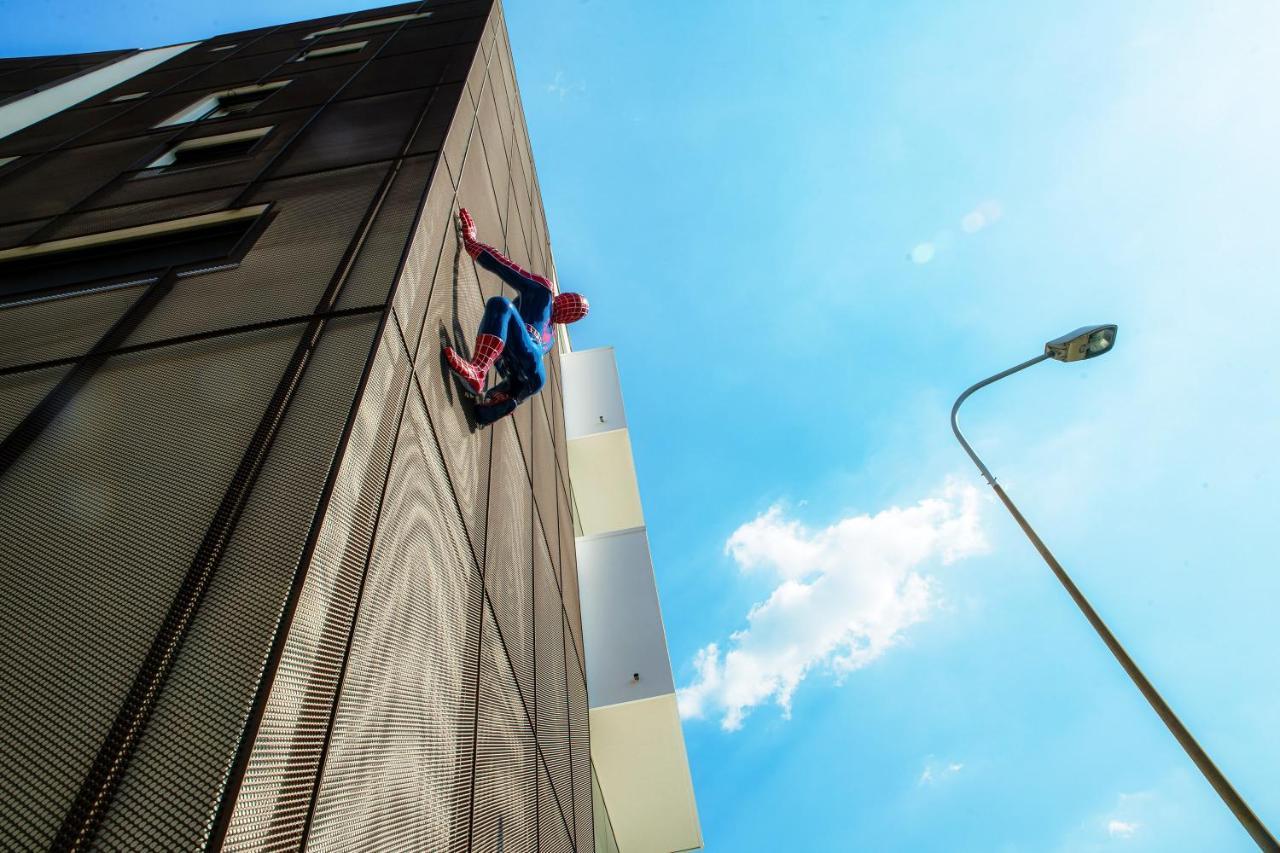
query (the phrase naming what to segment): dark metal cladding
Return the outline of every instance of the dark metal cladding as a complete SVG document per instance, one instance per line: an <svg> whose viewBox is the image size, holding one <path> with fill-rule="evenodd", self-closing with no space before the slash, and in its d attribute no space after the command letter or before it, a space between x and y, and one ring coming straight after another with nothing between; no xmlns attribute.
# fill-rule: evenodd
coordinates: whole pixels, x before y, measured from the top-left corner
<svg viewBox="0 0 1280 853"><path fill-rule="evenodd" d="M442 341L468 350L485 299L501 287L460 249L454 223L459 205L472 210L483 236L535 271L555 276L501 7L491 0L412 3L215 37L1 141L0 213L0 273L20 271L0 297L0 691L0 849L367 849L581 851L594 850L588 721L557 352L550 356L547 391L492 428L480 429L441 368ZM124 52L0 60L0 102L29 94L129 55ZM191 139L267 129L256 140L164 167L166 152ZM297 61L304 50L365 41L359 50ZM215 95L217 110L195 121L165 123ZM126 230L132 242L96 236ZM37 262L21 246L43 246Z"/></svg>

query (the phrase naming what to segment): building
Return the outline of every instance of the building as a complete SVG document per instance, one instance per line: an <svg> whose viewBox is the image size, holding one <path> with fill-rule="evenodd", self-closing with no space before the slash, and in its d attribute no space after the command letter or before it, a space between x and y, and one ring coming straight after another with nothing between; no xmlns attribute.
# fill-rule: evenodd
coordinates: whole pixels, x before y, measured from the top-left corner
<svg viewBox="0 0 1280 853"><path fill-rule="evenodd" d="M469 344L484 301L501 287L461 252L453 220L459 203L472 211L483 235L523 265L554 277L554 266L501 7L489 0L392 6L151 50L0 60L0 713L0 847L7 849L359 849L516 851L618 849L610 814L661 822L663 803L631 797L618 774L595 783L584 638L571 469L559 357L544 392L491 429L478 429L440 366L441 341Z"/></svg>
<svg viewBox="0 0 1280 853"><path fill-rule="evenodd" d="M701 848L702 839L684 743L617 368L611 347L564 353L562 359L567 446L573 500L583 634L585 640L592 755L597 787L608 807L595 809L616 847L599 849L670 851Z"/></svg>

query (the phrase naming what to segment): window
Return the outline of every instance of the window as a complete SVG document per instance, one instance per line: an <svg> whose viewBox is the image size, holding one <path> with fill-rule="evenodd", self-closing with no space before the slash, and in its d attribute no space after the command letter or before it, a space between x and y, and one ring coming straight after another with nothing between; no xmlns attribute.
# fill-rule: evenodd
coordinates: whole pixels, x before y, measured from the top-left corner
<svg viewBox="0 0 1280 853"><path fill-rule="evenodd" d="M248 237L254 234L269 206L264 204L43 243L0 250L0 300L7 301L14 297L24 298L34 293L102 279L117 279L178 266L185 266L236 257L247 249Z"/></svg>
<svg viewBox="0 0 1280 853"><path fill-rule="evenodd" d="M413 14L407 14L391 17L373 19L329 28L314 32L305 37L306 41L324 36L403 22L430 17L431 11Z"/></svg>
<svg viewBox="0 0 1280 853"><path fill-rule="evenodd" d="M19 159L17 156L0 156L0 171L5 166Z"/></svg>
<svg viewBox="0 0 1280 853"><path fill-rule="evenodd" d="M317 58L357 52L363 49L369 42L363 41L311 49L300 54L294 61L302 62Z"/></svg>
<svg viewBox="0 0 1280 853"><path fill-rule="evenodd" d="M210 95L203 98L156 126L163 127L203 120L248 114L274 93L290 82L286 80L228 90Z"/></svg>
<svg viewBox="0 0 1280 853"><path fill-rule="evenodd" d="M150 93L146 91L137 92L119 95L112 98L110 102L113 103L126 102L142 98Z"/></svg>
<svg viewBox="0 0 1280 853"><path fill-rule="evenodd" d="M248 155L264 137L268 135L274 127L269 126L242 131L186 140L172 146L160 157L146 167L150 170L174 171L219 163Z"/></svg>
<svg viewBox="0 0 1280 853"><path fill-rule="evenodd" d="M233 43L233 44L222 45L209 48L210 52L219 52L234 49L238 45Z"/></svg>

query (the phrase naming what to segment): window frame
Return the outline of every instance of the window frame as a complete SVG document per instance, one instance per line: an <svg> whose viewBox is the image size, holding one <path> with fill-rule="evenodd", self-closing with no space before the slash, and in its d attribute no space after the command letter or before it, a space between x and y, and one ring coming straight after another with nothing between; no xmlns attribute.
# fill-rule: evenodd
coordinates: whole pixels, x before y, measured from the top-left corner
<svg viewBox="0 0 1280 853"><path fill-rule="evenodd" d="M144 167L139 173L138 177L148 177L190 171L242 160L253 156L275 129L274 124L261 127L182 140L166 147L164 153ZM177 155L181 152L236 144L253 139L253 144L245 151L211 162L183 165L178 161Z"/></svg>
<svg viewBox="0 0 1280 853"><path fill-rule="evenodd" d="M184 108L163 121L153 126L153 129L163 128L209 120L215 120L228 117L210 115L218 109L222 99L234 97L260 92L267 93L249 112L255 110L275 93L289 84L291 79L273 81L214 92L199 98Z"/></svg>
<svg viewBox="0 0 1280 853"><path fill-rule="evenodd" d="M239 208L160 221L0 250L0 280L4 280L8 265L48 258L56 265L58 261L85 264L84 254L99 250L128 252L131 245L155 240L157 249L185 236L198 238L202 232L217 240L216 232L243 222L244 227L226 254L199 258L180 263L161 262L156 265L112 272L96 276L88 275L43 286L23 286L10 292L0 290L0 310L29 302L69 297L87 292L147 282L165 269L172 268L181 277L237 266L277 214L274 204L263 203Z"/></svg>
<svg viewBox="0 0 1280 853"><path fill-rule="evenodd" d="M300 63L333 56L358 53L364 50L369 44L368 40L357 42L351 42L335 45L330 45L313 48L302 51L292 62Z"/></svg>
<svg viewBox="0 0 1280 853"><path fill-rule="evenodd" d="M304 41L331 35L349 32L397 23L428 18L432 16L432 11L416 13L408 13L400 15L368 20L326 28L309 34L304 37Z"/></svg>

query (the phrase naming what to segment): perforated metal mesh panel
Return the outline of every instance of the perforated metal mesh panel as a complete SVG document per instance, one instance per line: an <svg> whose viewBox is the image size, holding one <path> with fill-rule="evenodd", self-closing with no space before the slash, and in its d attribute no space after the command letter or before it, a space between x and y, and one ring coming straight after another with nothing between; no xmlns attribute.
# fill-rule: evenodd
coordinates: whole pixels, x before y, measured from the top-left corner
<svg viewBox="0 0 1280 853"><path fill-rule="evenodd" d="M30 236L48 223L50 219L37 219L9 225L0 225L0 249L11 248L23 242Z"/></svg>
<svg viewBox="0 0 1280 853"><path fill-rule="evenodd" d="M534 715L534 669L533 546L533 512L529 483L511 425L501 421L493 430L493 447L487 528L488 542L485 549L485 583L502 635L508 658L530 717Z"/></svg>
<svg viewBox="0 0 1280 853"><path fill-rule="evenodd" d="M272 205L271 220L236 264L179 280L151 306L134 287L0 309L0 367L85 356L123 316L136 327L111 345L146 349L85 361L85 382L8 464L0 453L0 517L19 529L0 543L0 607L7 626L0 661L0 848L47 847L101 758L104 739L140 672L153 679L154 699L123 756L90 842L103 849L358 849L584 851L594 848L589 751L572 560L554 352L544 393L495 426L480 429L439 356L445 342L469 353L485 297L504 290L460 249L454 222L459 205L472 209L483 235L531 269L549 273L541 209L501 14L486 0L431 4L431 18L370 29L362 54L289 64L297 49L357 39L351 34L304 38L322 28L424 9L418 3L219 37L89 101L0 142L0 156L28 155L6 169L0 239L7 245L72 237L257 203ZM222 165L151 177L131 173L173 140L269 125L277 131L251 154ZM214 89L285 77L293 81L248 115L153 131L153 126ZM216 530L225 538L167 664L142 665L201 543ZM0 375L0 441L69 373L59 367ZM0 88L53 73L79 59L0 65ZM364 313L308 324L336 287L336 308ZM280 385L288 365L306 356L298 381ZM138 88L150 95L113 105L110 96Z"/></svg>
<svg viewBox="0 0 1280 853"><path fill-rule="evenodd" d="M555 795L546 764L540 762L538 784L538 849L544 853L572 853L574 847L566 817Z"/></svg>
<svg viewBox="0 0 1280 853"><path fill-rule="evenodd" d="M126 170L155 147L154 141L142 138L108 142L100 145L66 150L55 157L35 158L10 174L0 184L0 215L6 221L17 221L55 215L74 206L117 174Z"/></svg>
<svg viewBox="0 0 1280 853"><path fill-rule="evenodd" d="M489 459L491 431L478 429L469 405L443 366L441 344L452 343L469 356L482 309L474 267L469 257L462 251L455 233L449 232L446 236L422 331L422 342L418 349L416 366L427 405L432 414L438 441L473 546L482 561L489 483Z"/></svg>
<svg viewBox="0 0 1280 853"><path fill-rule="evenodd" d="M512 668L503 647L506 638L492 608L487 608L483 634L479 673L479 689L471 845L471 850L528 853L537 849L538 800L537 795L537 751L529 715L519 699L519 691Z"/></svg>
<svg viewBox="0 0 1280 853"><path fill-rule="evenodd" d="M555 585L558 595L561 584L562 560L560 540L561 536L558 514L558 490L556 482L556 469L553 446L547 422L541 407L541 399L534 399L530 401L531 419L531 467L534 472L533 489L548 547L555 566Z"/></svg>
<svg viewBox="0 0 1280 853"><path fill-rule="evenodd" d="M195 192L157 200L115 205L109 203L113 200L110 193L92 200L88 206L53 220L36 235L31 235L33 241L57 240L153 223L190 216L220 211L231 207L238 190L234 186L200 192Z"/></svg>
<svg viewBox="0 0 1280 853"><path fill-rule="evenodd" d="M362 159L369 161L387 159L397 155L431 94L430 87L411 91L336 102L326 107L314 122L305 129L273 168L272 174L277 177L336 168L351 164L353 150L358 150Z"/></svg>
<svg viewBox="0 0 1280 853"><path fill-rule="evenodd" d="M152 312L128 340L131 345L210 330L312 313L336 272L389 165L384 163L265 183L246 203L273 203L279 212L238 266L180 281L171 294Z"/></svg>
<svg viewBox="0 0 1280 853"><path fill-rule="evenodd" d="M24 372L0 377L0 400L4 401L0 409L0 434L7 435L31 412L66 374L70 368L66 367L56 367Z"/></svg>
<svg viewBox="0 0 1280 853"><path fill-rule="evenodd" d="M317 781L322 751L329 727L359 592L372 545L374 529L410 377L409 366L396 330L388 326L380 341L327 510L305 578L265 710L232 813L225 850L295 850L301 841Z"/></svg>
<svg viewBox="0 0 1280 853"><path fill-rule="evenodd" d="M157 707L120 786L114 806L100 832L100 844L115 849L196 849L208 843L209 818L216 810L234 760L276 626L295 575L348 410L373 339L375 318L357 317L333 321L325 331L199 611Z"/></svg>
<svg viewBox="0 0 1280 853"><path fill-rule="evenodd" d="M579 659L585 661L582 622L576 559L576 548L574 536L571 504L563 489L557 489L558 508L557 521L559 527L560 541L559 561L562 584L562 597L568 620L573 645Z"/></svg>
<svg viewBox="0 0 1280 853"><path fill-rule="evenodd" d="M476 666L482 603L479 578L420 396L411 392L396 447L371 560L366 575L315 806L308 848L319 850L383 849L460 850L467 849L476 700Z"/></svg>
<svg viewBox="0 0 1280 853"><path fill-rule="evenodd" d="M568 668L568 699L570 723L570 746L572 770L572 791L574 822L574 836L579 850L590 850L594 838L589 723L585 671L574 647L569 644L567 651L569 657Z"/></svg>
<svg viewBox="0 0 1280 853"><path fill-rule="evenodd" d="M572 785L570 761L567 683L566 679L563 612L551 565L549 553L539 531L535 526L534 589L536 665L536 718L538 743L547 767L556 800L568 821L572 822Z"/></svg>
<svg viewBox="0 0 1280 853"><path fill-rule="evenodd" d="M0 601L5 629L0 638L0 767L0 848L25 849L48 846L88 771L175 593L296 342L296 330L274 331L201 342L113 358L0 479L0 515L7 523L0 554Z"/></svg>
<svg viewBox="0 0 1280 853"><path fill-rule="evenodd" d="M59 300L26 302L0 307L0 367L11 367L85 354L140 296L143 287L133 286L91 291Z"/></svg>
<svg viewBox="0 0 1280 853"><path fill-rule="evenodd" d="M441 264L445 263L443 253L446 237L453 231L453 190L446 180L433 181L419 215L417 231L406 255L399 280L396 285L392 303L395 317L400 324L410 351L415 358L422 341L422 331L428 301ZM433 166L437 175L441 170L440 163L432 157ZM353 279L361 272L357 266Z"/></svg>
<svg viewBox="0 0 1280 853"><path fill-rule="evenodd" d="M396 282L401 258L414 235L413 226L434 162L434 157L410 158L402 163L389 192L372 223L369 234L356 258L337 306L343 308L385 303ZM433 243L437 246L432 260L438 255L439 237L434 240L423 239L422 243Z"/></svg>

